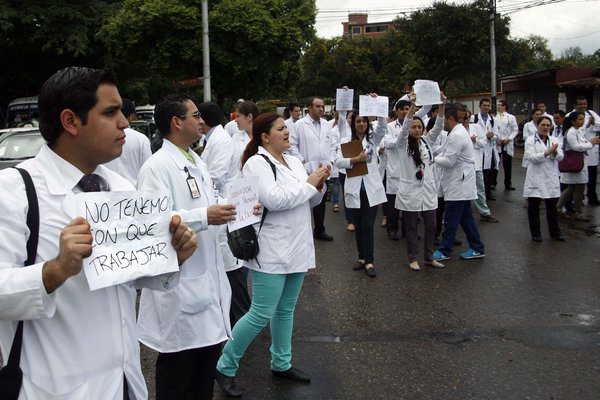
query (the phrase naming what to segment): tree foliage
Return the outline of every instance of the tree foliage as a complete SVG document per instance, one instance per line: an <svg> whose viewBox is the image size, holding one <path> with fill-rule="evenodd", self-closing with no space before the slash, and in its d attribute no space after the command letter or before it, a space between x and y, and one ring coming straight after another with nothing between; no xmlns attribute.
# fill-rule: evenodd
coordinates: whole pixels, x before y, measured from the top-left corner
<svg viewBox="0 0 600 400"><path fill-rule="evenodd" d="M0 1L0 72L0 85L3 89L0 93L0 104L6 104L15 97L37 94L42 83L55 71L67 65L102 66L102 56L105 52L104 46L96 40L95 35L100 27L118 4L117 0L82 0L78 1L54 0L51 3L31 0L20 1Z"/></svg>

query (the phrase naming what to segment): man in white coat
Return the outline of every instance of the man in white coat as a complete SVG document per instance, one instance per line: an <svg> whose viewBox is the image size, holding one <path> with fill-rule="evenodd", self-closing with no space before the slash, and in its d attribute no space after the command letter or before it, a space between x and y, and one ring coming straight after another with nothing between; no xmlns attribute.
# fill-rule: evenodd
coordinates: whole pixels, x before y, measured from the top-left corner
<svg viewBox="0 0 600 400"><path fill-rule="evenodd" d="M331 125L322 117L324 113L324 101L319 97L314 97L310 100L308 108L309 113L294 124L294 130L290 132L290 147L288 153L298 158L302 161L307 173L309 174L317 170L320 166L332 165L333 161L337 156L337 149L335 141L333 138ZM325 195L319 205L313 207L313 214L314 228L313 232L314 238L325 241L332 241L333 237L326 232L324 224L326 200Z"/></svg>
<svg viewBox="0 0 600 400"><path fill-rule="evenodd" d="M152 154L149 138L142 133L129 127L125 129L126 139L121 156L105 164L109 168L124 177L134 185L137 183L137 177L140 169L143 164ZM135 112L135 105L130 99L123 99L123 105L121 110L129 123L137 119Z"/></svg>
<svg viewBox="0 0 600 400"><path fill-rule="evenodd" d="M482 150L483 154L482 164L483 168L484 182L487 201L495 201L491 191L495 189L496 185L496 180L498 171L499 159L497 148L497 141L499 140L498 131L498 127L494 118L490 113L491 107L491 103L489 99L481 99L479 103L480 112L471 116L471 122L478 124L485 133L486 139Z"/></svg>
<svg viewBox="0 0 600 400"><path fill-rule="evenodd" d="M294 130L294 124L300 120L301 112L301 108L300 104L296 103L290 103L288 106L288 110L290 114L289 118L285 120L285 123L288 128L288 131L291 132Z"/></svg>
<svg viewBox="0 0 600 400"><path fill-rule="evenodd" d="M121 154L128 122L120 111L121 101L114 76L110 71L78 67L68 67L54 74L42 87L39 95L40 129L47 143L36 157L19 165L31 175L36 190L40 212L38 246L34 264L22 267L27 256L26 242L30 234L26 221L28 202L22 178L15 169L9 168L0 172L0 187L4 188L0 203L0 342L5 363L15 334L16 321L24 320L21 366L23 378L19 399L84 399L95 400L148 399L148 394L141 369L135 322L136 285L151 285L162 288L171 276L140 279L134 283L119 284L91 292L82 269L82 260L92 254L92 236L88 222L75 214L74 195L83 191L120 191L135 190L131 183L102 165ZM196 250L196 235L188 229L179 216L173 216L170 226L180 265Z"/></svg>
<svg viewBox="0 0 600 400"><path fill-rule="evenodd" d="M514 140L518 133L518 125L514 116L507 112L507 103L503 100L499 100L497 104L497 113L496 120L499 138L498 143L500 147L500 151L504 175L504 189L508 191L512 191L516 189L512 185L512 160L514 156Z"/></svg>
<svg viewBox="0 0 600 400"><path fill-rule="evenodd" d="M240 163L242 151L221 125L222 113L217 104L212 102L205 102L198 106L203 121L202 128L206 141L206 145L201 157L206 164L208 171L221 198L229 200L229 190L228 186L240 177ZM232 327L249 310L250 302L247 286L247 270L243 265L243 260L238 260L232 253L227 242L227 225L219 225L219 240L225 268L232 292L230 318Z"/></svg>
<svg viewBox="0 0 600 400"><path fill-rule="evenodd" d="M441 154L434 158L434 163L442 168L441 187L445 201L444 229L442 242L433 255L434 259L441 261L449 259L451 253L459 223L465 234L470 246L468 250L459 256L463 259L481 258L485 256L485 248L478 231L476 222L472 214L470 202L477 198L477 193L472 141L469 134L461 123L463 116L455 105L446 106L444 128L449 134Z"/></svg>
<svg viewBox="0 0 600 400"><path fill-rule="evenodd" d="M170 290L161 292L147 289L142 290L138 322L139 341L159 352L156 364L156 400L193 398L212 399L215 369L222 343L231 335L229 316L231 289L225 273L218 237L218 226L235 219L235 206L227 204L217 204L212 180L204 162L189 146L200 138L202 120L197 106L186 96L168 96L160 99L155 108L155 119L159 132L164 138L162 147L143 165L138 178L138 188L142 190L168 189L173 197L173 208L198 235L198 251L183 265L177 280L171 283Z"/></svg>
<svg viewBox="0 0 600 400"><path fill-rule="evenodd" d="M597 184L597 174L599 159L599 150L600 146L596 145L587 152L588 178L586 197L587 197L588 205L595 206L600 205L600 202L598 198L596 186ZM586 96L578 96L576 99L575 109L572 111L578 111L584 113L584 124L582 128L585 133L586 139L590 140L596 137L600 136L600 117L593 111L588 109L588 104Z"/></svg>

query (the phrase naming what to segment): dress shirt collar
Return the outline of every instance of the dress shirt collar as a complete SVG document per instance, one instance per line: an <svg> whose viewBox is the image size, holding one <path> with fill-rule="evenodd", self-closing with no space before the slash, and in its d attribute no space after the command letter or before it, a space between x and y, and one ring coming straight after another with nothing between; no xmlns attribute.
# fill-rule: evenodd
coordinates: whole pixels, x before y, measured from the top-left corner
<svg viewBox="0 0 600 400"><path fill-rule="evenodd" d="M40 151L41 158L49 158L56 168L55 174L48 171L44 175L48 183L49 190L53 192L64 193L63 189L67 188L75 193L79 193L83 191L78 187L78 183L85 174L72 164L57 154L49 147L46 144ZM103 180L103 190L109 190L106 174L101 166L97 166L96 170L92 173L98 174ZM63 190L60 190L61 186Z"/></svg>

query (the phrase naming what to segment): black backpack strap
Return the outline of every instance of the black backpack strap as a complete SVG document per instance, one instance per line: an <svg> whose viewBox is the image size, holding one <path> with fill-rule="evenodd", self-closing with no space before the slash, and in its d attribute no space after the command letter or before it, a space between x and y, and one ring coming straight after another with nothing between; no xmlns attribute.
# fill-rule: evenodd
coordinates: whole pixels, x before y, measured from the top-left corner
<svg viewBox="0 0 600 400"><path fill-rule="evenodd" d="M274 164L269 158L269 157L263 154L256 154L262 156L270 166L272 170L274 177L275 181L276 179L276 168ZM260 225L259 230L259 234L265 219L268 212L268 209L265 207L263 207L263 211Z"/></svg>
<svg viewBox="0 0 600 400"><path fill-rule="evenodd" d="M35 187L29 173L23 169L15 167L19 172L24 180L27 198L29 204L26 221L30 231L30 235L27 242L27 259L24 266L32 265L35 262L37 250L39 234L39 206ZM11 348L7 365L13 368L18 368L20 361L22 345L23 325L22 319L18 324Z"/></svg>

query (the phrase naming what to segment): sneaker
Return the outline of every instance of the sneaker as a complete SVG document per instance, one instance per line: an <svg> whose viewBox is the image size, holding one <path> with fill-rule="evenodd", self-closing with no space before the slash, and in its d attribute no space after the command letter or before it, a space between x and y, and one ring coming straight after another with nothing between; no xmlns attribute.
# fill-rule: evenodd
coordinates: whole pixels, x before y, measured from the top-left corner
<svg viewBox="0 0 600 400"><path fill-rule="evenodd" d="M485 257L485 253L478 252L471 248L470 248L465 252L460 255L461 260L462 259L474 259L481 258ZM435 252L434 254L434 259L435 257Z"/></svg>
<svg viewBox="0 0 600 400"><path fill-rule="evenodd" d="M387 225L387 217L384 216L381 223L381 227L386 227Z"/></svg>
<svg viewBox="0 0 600 400"><path fill-rule="evenodd" d="M450 257L445 255L441 252L438 250L436 250L433 254L433 259L437 261L442 261L451 259L450 258Z"/></svg>
<svg viewBox="0 0 600 400"><path fill-rule="evenodd" d="M586 215L582 213L577 213L575 217L576 220L585 222L589 222L590 220L590 218Z"/></svg>
<svg viewBox="0 0 600 400"><path fill-rule="evenodd" d="M435 268L444 268L445 266L445 265L434 259L433 260L427 261L425 261L425 265L428 266Z"/></svg>
<svg viewBox="0 0 600 400"><path fill-rule="evenodd" d="M347 230L353 232L355 231L355 225L351 223L347 225Z"/></svg>
<svg viewBox="0 0 600 400"><path fill-rule="evenodd" d="M339 206L338 204L334 204L333 207L333 212L337 212L335 213L339 212Z"/></svg>
<svg viewBox="0 0 600 400"><path fill-rule="evenodd" d="M481 221L490 222L494 222L492 223L499 222L499 220L491 214L487 214L489 215L482 215L480 218Z"/></svg>

